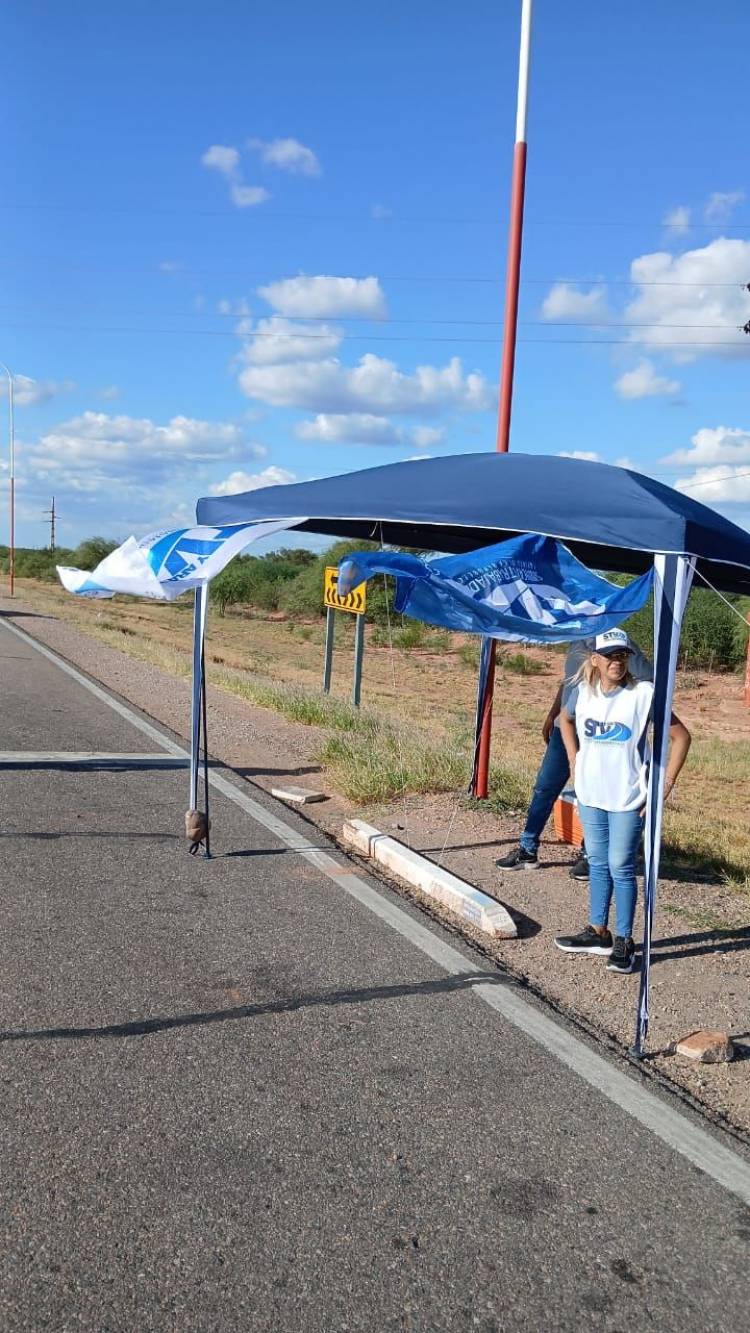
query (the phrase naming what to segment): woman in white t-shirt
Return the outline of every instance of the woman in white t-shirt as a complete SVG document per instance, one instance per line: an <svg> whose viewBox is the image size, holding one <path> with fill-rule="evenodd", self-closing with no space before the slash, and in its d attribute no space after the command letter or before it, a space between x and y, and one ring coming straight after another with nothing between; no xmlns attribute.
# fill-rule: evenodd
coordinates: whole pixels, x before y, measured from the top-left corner
<svg viewBox="0 0 750 1333"><path fill-rule="evenodd" d="M561 735L568 755L590 867L590 924L579 935L556 937L555 944L564 951L608 955L608 969L627 974L634 969L632 929L637 893L635 866L642 829L648 779L649 755L647 734L651 718L653 683L635 679L629 669L633 649L624 630L614 629L597 636L593 653L582 667L560 714ZM665 781L665 796L670 792L686 758L690 744L690 733L673 714L670 727L671 746ZM612 893L615 897L616 923L614 941L607 926Z"/></svg>

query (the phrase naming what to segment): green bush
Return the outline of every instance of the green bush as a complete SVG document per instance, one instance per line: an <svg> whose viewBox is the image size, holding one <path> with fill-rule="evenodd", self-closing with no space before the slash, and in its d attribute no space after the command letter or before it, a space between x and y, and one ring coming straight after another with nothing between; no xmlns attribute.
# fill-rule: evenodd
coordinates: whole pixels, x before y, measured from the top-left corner
<svg viewBox="0 0 750 1333"><path fill-rule="evenodd" d="M93 537L82 541L72 554L70 562L74 567L85 570L92 570L108 555L115 550L119 543L107 540L101 537ZM59 558L59 552L55 552L56 563L64 563Z"/></svg>
<svg viewBox="0 0 750 1333"><path fill-rule="evenodd" d="M47 549L17 548L15 552L15 577L20 578L29 578L47 582L57 581L56 564L69 565L74 563L74 552L64 548L57 548L54 552ZM0 559L0 565L4 573L9 572L9 552Z"/></svg>
<svg viewBox="0 0 750 1333"><path fill-rule="evenodd" d="M694 585L689 597L683 622L680 644L680 665L711 670L737 670L744 664L747 651L747 632L735 612L711 590ZM624 628L649 658L653 658L653 599L652 596L641 610L623 622ZM750 605L750 599L730 596L726 599L741 615L745 615ZM613 582L625 582L629 580L610 576Z"/></svg>
<svg viewBox="0 0 750 1333"><path fill-rule="evenodd" d="M408 619L399 628L394 630L392 637L393 647L403 650L410 650L415 648L424 647L428 636L428 628L425 623L418 620Z"/></svg>
<svg viewBox="0 0 750 1333"><path fill-rule="evenodd" d="M284 586L280 594L280 608L295 616L323 615L325 608L323 604L323 593L325 570L327 566L336 566L347 556L358 551L372 551L380 549L376 543L360 541L342 540L332 545L298 573L294 579ZM367 618L369 623L378 626L387 625L389 617L395 631L396 626L393 608L395 585L392 579L378 575L367 583Z"/></svg>
<svg viewBox="0 0 750 1333"><path fill-rule="evenodd" d="M297 579L308 564L316 559L311 553L303 550L290 549L267 554L261 557L242 555L236 556L210 584L210 599L218 606L220 614L224 614L228 605L242 605L261 611L276 611L279 607L284 587Z"/></svg>

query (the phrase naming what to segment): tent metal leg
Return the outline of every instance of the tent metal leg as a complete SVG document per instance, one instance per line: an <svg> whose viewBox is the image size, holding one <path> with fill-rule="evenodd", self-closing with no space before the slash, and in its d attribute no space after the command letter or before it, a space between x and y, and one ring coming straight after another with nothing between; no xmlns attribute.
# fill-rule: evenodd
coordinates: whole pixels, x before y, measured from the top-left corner
<svg viewBox="0 0 750 1333"><path fill-rule="evenodd" d="M207 708L205 662L205 646L203 642L201 654L201 690L202 712L203 758L204 799L206 823L205 844L204 855L206 859L211 859L210 842L209 780L208 746L207 737Z"/></svg>
<svg viewBox="0 0 750 1333"><path fill-rule="evenodd" d="M654 686L653 709L653 755L648 786L644 843L645 868L644 881L644 931L635 1040L630 1053L642 1060L649 1027L650 966L652 931L660 860L665 774L669 748L669 733L681 626L696 562L688 557L657 554L654 559L655 572L654 591Z"/></svg>

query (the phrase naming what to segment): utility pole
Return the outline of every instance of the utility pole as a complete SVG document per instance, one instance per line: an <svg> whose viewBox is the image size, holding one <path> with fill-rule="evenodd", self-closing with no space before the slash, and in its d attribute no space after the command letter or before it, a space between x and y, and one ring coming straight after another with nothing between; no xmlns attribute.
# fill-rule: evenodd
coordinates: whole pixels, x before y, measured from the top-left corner
<svg viewBox="0 0 750 1333"><path fill-rule="evenodd" d="M50 543L49 548L53 553L56 548L56 534L55 527L57 514L55 508L55 498L53 495L50 510L44 512L45 516L48 516L50 520Z"/></svg>
<svg viewBox="0 0 750 1333"><path fill-rule="evenodd" d="M509 451L510 426L517 329L525 187L527 144L526 140L532 0L522 0L516 130L513 164L507 262L503 348L496 451L505 453ZM477 712L478 720L475 744L476 761L472 794L479 799L487 798L496 651L496 646L493 640L489 646L484 684Z"/></svg>

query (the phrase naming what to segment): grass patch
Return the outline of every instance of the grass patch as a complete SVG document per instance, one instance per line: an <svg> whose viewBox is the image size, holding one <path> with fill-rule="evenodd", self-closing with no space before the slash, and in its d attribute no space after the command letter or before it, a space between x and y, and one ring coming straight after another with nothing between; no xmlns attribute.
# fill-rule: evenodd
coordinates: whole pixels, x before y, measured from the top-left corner
<svg viewBox="0 0 750 1333"><path fill-rule="evenodd" d="M318 757L332 775L342 793L358 803L383 802L407 792L420 793L455 791L468 783L470 765L467 755L447 745L434 745L417 732L399 732L382 723L370 736L359 733L330 735Z"/></svg>
<svg viewBox="0 0 750 1333"><path fill-rule="evenodd" d="M458 650L458 656L460 661L472 671L477 671L479 666L481 652L479 642L474 640L470 640L461 644Z"/></svg>
<svg viewBox="0 0 750 1333"><path fill-rule="evenodd" d="M514 654L504 655L500 659L502 668L515 674L528 676L542 674L545 669L543 664L520 651Z"/></svg>
<svg viewBox="0 0 750 1333"><path fill-rule="evenodd" d="M701 775L725 781L750 783L750 740L727 741L715 738L694 740L689 756L688 763L692 769L699 769Z"/></svg>
<svg viewBox="0 0 750 1333"><path fill-rule="evenodd" d="M686 922L697 929L713 932L731 938L743 926L743 922L730 923L709 910L692 910L673 905L668 905L665 910L670 914Z"/></svg>
<svg viewBox="0 0 750 1333"><path fill-rule="evenodd" d="M426 627L421 621L410 620L392 634L393 647L403 650L409 650L424 646L427 635Z"/></svg>
<svg viewBox="0 0 750 1333"><path fill-rule="evenodd" d="M275 683L240 672L221 672L213 674L211 682L259 706L271 709L289 720L307 726L330 728L345 732L357 732L368 738L380 725L378 719L366 711L359 710L342 700L328 696L315 694L301 688Z"/></svg>

